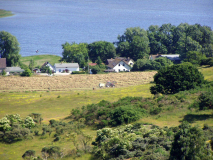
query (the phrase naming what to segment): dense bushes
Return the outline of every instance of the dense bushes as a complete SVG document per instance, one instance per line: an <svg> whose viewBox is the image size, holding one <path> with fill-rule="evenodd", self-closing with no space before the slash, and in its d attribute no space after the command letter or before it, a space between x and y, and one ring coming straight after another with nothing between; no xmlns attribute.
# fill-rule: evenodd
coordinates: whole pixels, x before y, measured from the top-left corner
<svg viewBox="0 0 213 160"><path fill-rule="evenodd" d="M145 116L149 115L150 108L154 105L153 104L148 102L147 99L143 99L142 97L126 97L116 101L118 102L111 103L107 101L103 100L101 101L97 104L92 104L85 106L83 106L81 110L79 109L73 109L71 113L71 117L77 120L81 118L85 118L85 123L88 125L96 125L97 127L112 126L116 126L122 124L127 124L135 121Z"/></svg>
<svg viewBox="0 0 213 160"><path fill-rule="evenodd" d="M193 127L187 122L183 122L179 127L179 129L177 133L175 135L174 140L170 154L170 160L190 159L199 159L206 160L213 159L212 152L210 148L207 148L205 141L206 140L203 133L203 130L198 127L197 126Z"/></svg>
<svg viewBox="0 0 213 160"><path fill-rule="evenodd" d="M132 71L138 71L153 70L158 70L162 67L173 65L173 62L170 60L164 57L160 57L154 60L138 59L135 63L132 69Z"/></svg>
<svg viewBox="0 0 213 160"><path fill-rule="evenodd" d="M21 140L26 138L30 135L30 131L29 129L35 126L35 123L32 118L28 116L24 119L22 119L21 120L20 115L16 114L17 115L7 115L1 119L0 120L0 141L4 141L5 142L10 143Z"/></svg>
<svg viewBox="0 0 213 160"><path fill-rule="evenodd" d="M195 88L197 86L199 86L204 83L204 78L202 74L202 73L199 72L198 69L189 63L182 63L184 64L180 64L167 67L161 68L158 72L154 77L154 81L156 85L151 87L150 90L152 94L162 93L163 94L173 94L178 92Z"/></svg>
<svg viewBox="0 0 213 160"><path fill-rule="evenodd" d="M192 127L187 123L185 122L178 127L173 127L169 128L167 127L161 128L157 126L153 125L147 125L140 123L132 125L131 124L113 129L111 128L104 128L97 131L97 135L95 140L92 144L94 145L93 151L96 159L106 159L115 160L126 159L136 157L140 159L148 160L153 159L180 159L184 157L190 159L195 159L196 156L202 159L212 159L212 151L206 147L205 142L207 139L204 138L204 132L209 131L209 128L204 131L196 127ZM169 154L171 150L171 155ZM211 133L209 132L209 136Z"/></svg>

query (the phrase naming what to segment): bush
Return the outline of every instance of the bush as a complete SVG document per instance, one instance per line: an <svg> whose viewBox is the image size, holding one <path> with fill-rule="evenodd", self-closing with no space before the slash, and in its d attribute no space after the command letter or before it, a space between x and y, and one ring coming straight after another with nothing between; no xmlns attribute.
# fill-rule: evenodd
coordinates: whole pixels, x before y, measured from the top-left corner
<svg viewBox="0 0 213 160"><path fill-rule="evenodd" d="M135 108L131 106L123 106L116 108L109 113L109 116L111 120L110 123L114 126L122 124L127 124L135 121L141 118L143 114L147 114L147 111L145 109L141 109Z"/></svg>
<svg viewBox="0 0 213 160"><path fill-rule="evenodd" d="M26 76L30 77L32 74L31 70L29 68L25 69L25 71L20 75L22 76Z"/></svg>
<svg viewBox="0 0 213 160"><path fill-rule="evenodd" d="M213 109L213 92L209 91L210 92L201 93L201 94L198 99L199 99L199 108L200 110L209 109Z"/></svg>
<svg viewBox="0 0 213 160"><path fill-rule="evenodd" d="M1 74L4 76L6 75L6 71L4 69Z"/></svg>
<svg viewBox="0 0 213 160"><path fill-rule="evenodd" d="M23 159L27 158L25 159L32 159L30 158L35 156L35 151L33 150L27 150L22 156Z"/></svg>
<svg viewBox="0 0 213 160"><path fill-rule="evenodd" d="M163 94L171 94L178 93L176 92L192 89L197 87L195 86L202 86L200 85L204 83L204 78L202 74L202 73L199 72L198 69L189 63L181 63L183 64L179 64L162 68L158 71L158 72L154 77L154 82L157 84L154 86L150 87L150 90L152 94L162 93Z"/></svg>
<svg viewBox="0 0 213 160"><path fill-rule="evenodd" d="M72 71L72 74L86 74L86 72L84 71Z"/></svg>

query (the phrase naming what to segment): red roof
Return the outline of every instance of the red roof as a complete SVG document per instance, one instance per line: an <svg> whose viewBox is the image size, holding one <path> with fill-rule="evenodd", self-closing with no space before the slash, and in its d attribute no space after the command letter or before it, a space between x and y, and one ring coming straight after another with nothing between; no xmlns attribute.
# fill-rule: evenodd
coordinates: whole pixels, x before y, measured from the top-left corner
<svg viewBox="0 0 213 160"><path fill-rule="evenodd" d="M96 66L98 64L96 63L89 63L89 66Z"/></svg>

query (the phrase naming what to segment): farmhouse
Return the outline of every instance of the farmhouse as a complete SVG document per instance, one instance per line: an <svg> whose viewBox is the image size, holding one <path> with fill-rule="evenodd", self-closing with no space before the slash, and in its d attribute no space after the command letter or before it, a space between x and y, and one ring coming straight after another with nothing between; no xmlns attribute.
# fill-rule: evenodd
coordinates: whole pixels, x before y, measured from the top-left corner
<svg viewBox="0 0 213 160"><path fill-rule="evenodd" d="M108 69L104 71L107 72L114 72L127 71L129 72L134 63L134 61L128 57L129 58L121 57L117 57L114 59L107 59L108 64L107 65Z"/></svg>
<svg viewBox="0 0 213 160"><path fill-rule="evenodd" d="M54 73L55 71L54 65L53 67L49 62L45 62L41 67L41 68L44 67L49 67L52 72Z"/></svg>
<svg viewBox="0 0 213 160"><path fill-rule="evenodd" d="M73 71L79 71L79 64L77 63L55 63L54 67L55 69L55 73L63 73L61 72L71 73Z"/></svg>

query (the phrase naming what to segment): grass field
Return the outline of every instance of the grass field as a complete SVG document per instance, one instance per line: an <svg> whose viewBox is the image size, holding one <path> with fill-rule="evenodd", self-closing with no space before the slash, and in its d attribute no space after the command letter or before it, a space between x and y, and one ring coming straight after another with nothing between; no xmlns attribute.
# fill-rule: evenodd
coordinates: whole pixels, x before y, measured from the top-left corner
<svg viewBox="0 0 213 160"><path fill-rule="evenodd" d="M0 18L11 16L15 15L10 12L12 11L7 11L2 9L0 9Z"/></svg>
<svg viewBox="0 0 213 160"><path fill-rule="evenodd" d="M52 55L37 55L35 56L31 56L21 57L21 60L20 61L26 65L28 66L30 62L30 60L32 60L33 59L35 63L35 67L40 66L40 67L46 62L48 62L52 65L56 64L54 63L59 63L59 61L61 58L60 56Z"/></svg>
<svg viewBox="0 0 213 160"><path fill-rule="evenodd" d="M124 78L129 76L125 73L121 73L118 74L94 75L90 77L84 77L86 81L91 78L91 82L97 79L99 80L93 84L99 82L101 76L108 76L106 78L111 80L109 76L116 76L120 77L117 87L113 88L100 89L92 90L92 86L84 88L78 88L58 91L45 88L43 91L36 91L32 89L20 92L20 87L19 90L10 88L10 91L0 93L0 118L4 117L7 114L14 114L19 113L21 117L25 117L31 113L40 113L44 119L43 123L47 124L50 119L63 120L68 116L73 108L81 107L88 104L97 103L103 99L112 102L116 101L120 98L128 96L152 97L149 91L149 89L152 83L141 84L137 83L139 80L129 82ZM213 127L212 113L208 111L191 111L187 109L187 104L195 100L196 96L187 99L185 106L171 109L168 106L168 110L159 115L149 116L139 120L138 122L151 123L161 127L166 126L170 127L179 125L181 121L186 120L195 125L197 124L201 126L205 123ZM34 137L34 139L26 140L10 144L0 143L0 157L4 160L15 159L20 160L23 153L27 150L32 149L36 151L37 155L41 154L41 149L45 146L57 145L63 148L72 148L73 146L72 142L63 139L58 142L53 142L53 135L44 138ZM71 81L71 76L67 76L65 77L29 77L29 79L19 79L18 84L22 81L26 83L32 79L36 78L42 78L46 81L52 78L55 78L62 83L66 77ZM213 80L213 67L208 68L204 67L198 69L204 74L206 80ZM83 131L95 137L96 133L96 130L89 128L85 128ZM9 78L19 78L14 76L10 77L0 77L0 85L2 82L1 80L5 78L4 84L10 84ZM90 159L90 155L86 154L78 160ZM140 73L135 77L141 77ZM78 80L77 76L73 82ZM33 83L39 81L36 79ZM122 86L121 80L124 81ZM152 72L150 75L154 75ZM79 76L85 76L84 74ZM96 78L92 77L96 75ZM69 159L68 157L63 159ZM76 82L76 84L80 82Z"/></svg>

